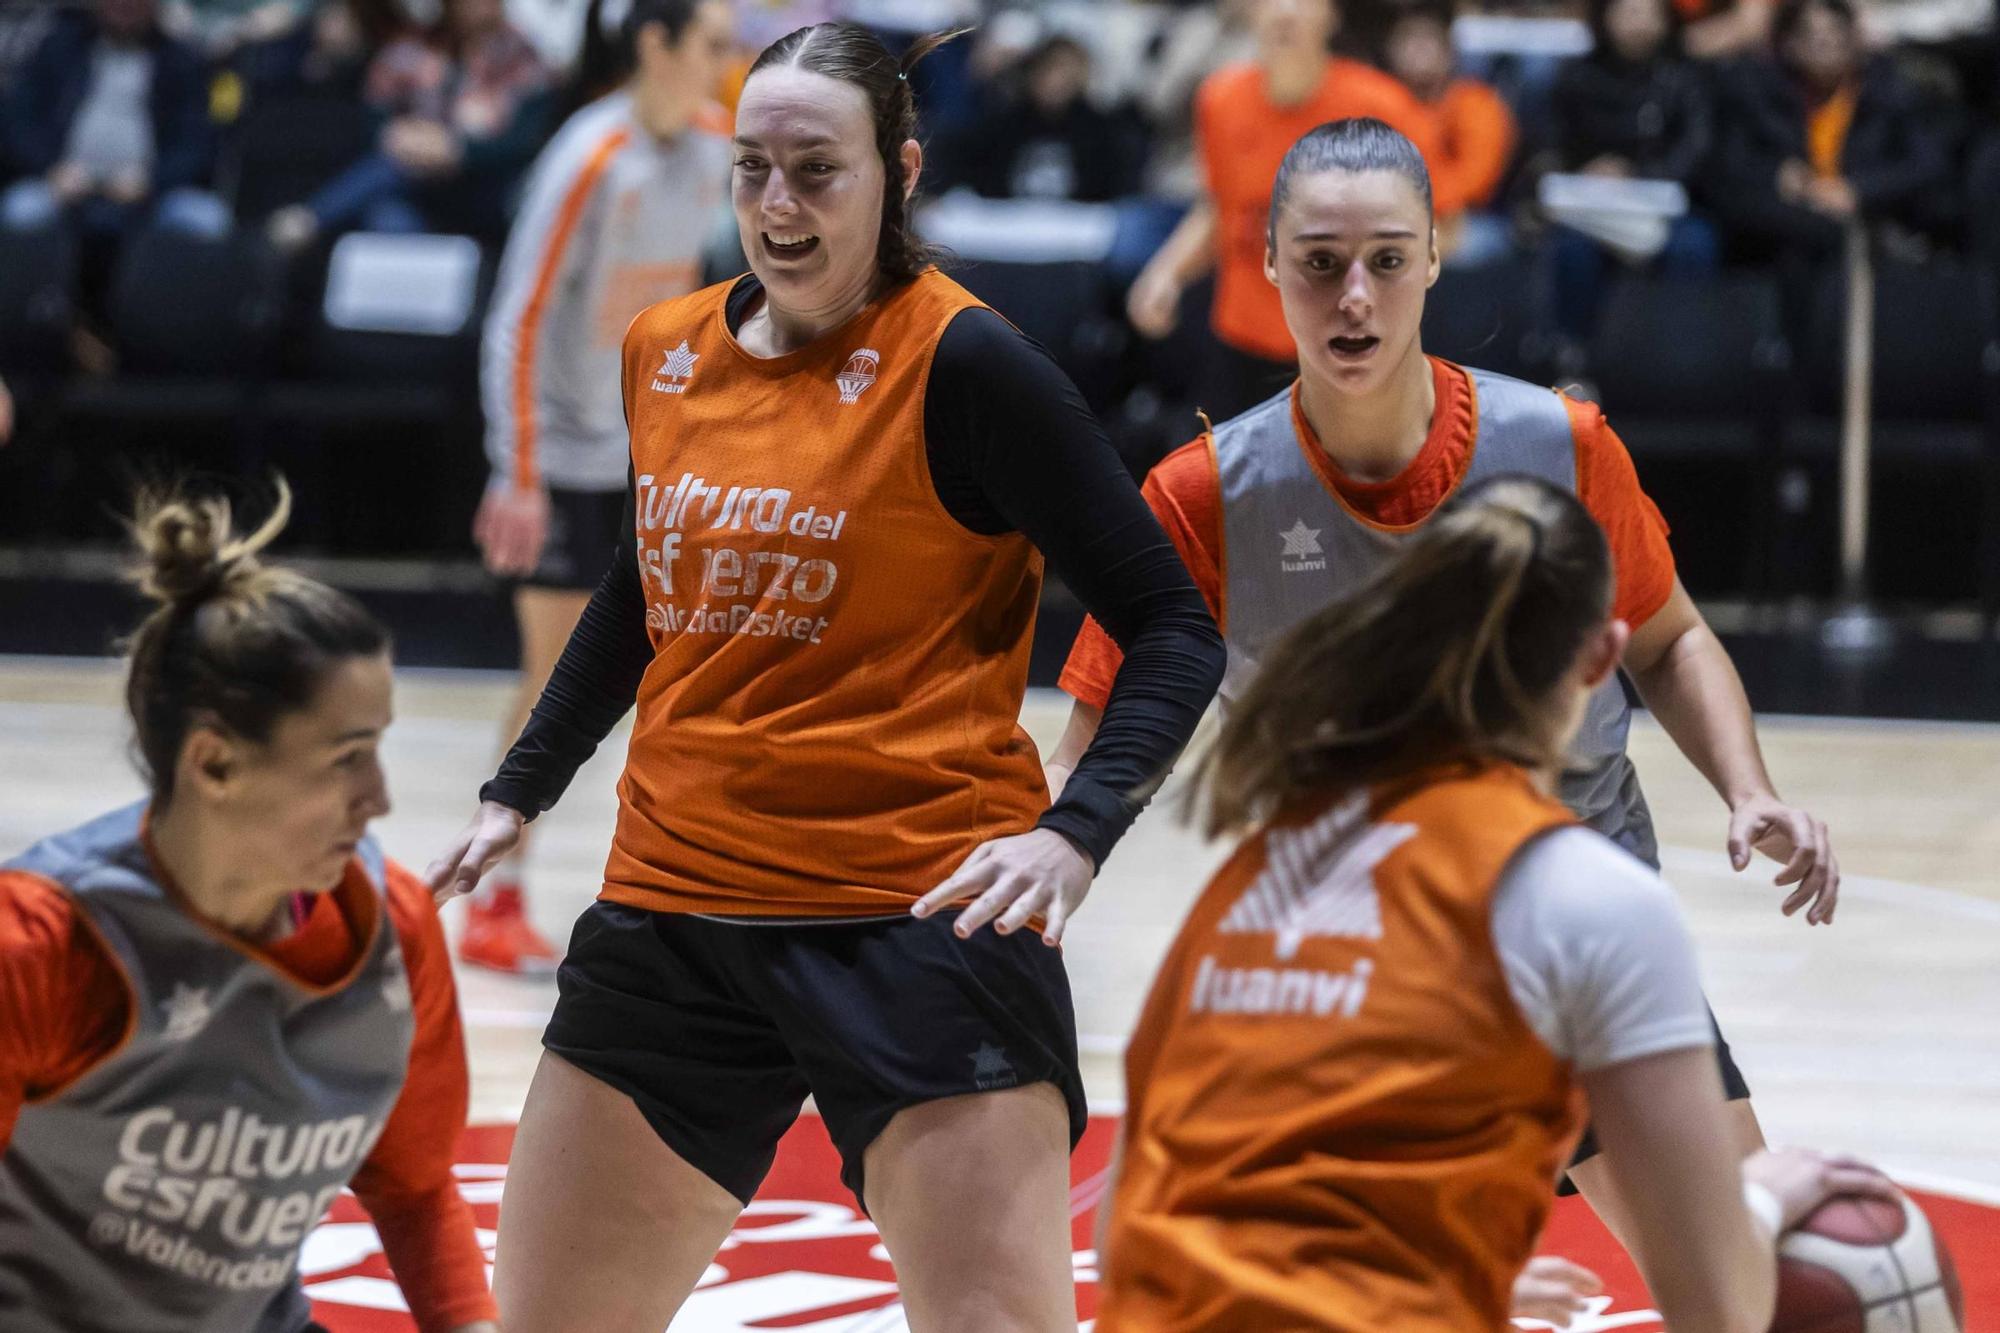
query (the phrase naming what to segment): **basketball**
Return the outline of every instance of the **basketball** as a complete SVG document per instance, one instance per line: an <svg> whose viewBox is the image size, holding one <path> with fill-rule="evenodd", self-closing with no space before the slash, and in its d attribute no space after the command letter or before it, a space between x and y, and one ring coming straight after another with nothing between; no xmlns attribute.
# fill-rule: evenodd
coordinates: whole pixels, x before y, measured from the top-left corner
<svg viewBox="0 0 2000 1333"><path fill-rule="evenodd" d="M1826 1201L1781 1241L1779 1249L1779 1290L1771 1333L1959 1333L1964 1327L1963 1295L1947 1250L1937 1238L1924 1212L1907 1195L1891 1201L1861 1196L1843 1196Z"/></svg>

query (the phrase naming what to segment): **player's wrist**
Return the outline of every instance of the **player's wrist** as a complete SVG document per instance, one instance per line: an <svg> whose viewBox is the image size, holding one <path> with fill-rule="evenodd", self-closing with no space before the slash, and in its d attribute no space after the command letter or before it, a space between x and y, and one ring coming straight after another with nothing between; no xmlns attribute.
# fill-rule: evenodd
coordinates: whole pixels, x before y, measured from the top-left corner
<svg viewBox="0 0 2000 1333"><path fill-rule="evenodd" d="M1783 1205L1774 1191L1759 1182L1747 1179L1742 1182L1742 1195L1753 1225L1765 1242L1774 1245L1783 1229Z"/></svg>

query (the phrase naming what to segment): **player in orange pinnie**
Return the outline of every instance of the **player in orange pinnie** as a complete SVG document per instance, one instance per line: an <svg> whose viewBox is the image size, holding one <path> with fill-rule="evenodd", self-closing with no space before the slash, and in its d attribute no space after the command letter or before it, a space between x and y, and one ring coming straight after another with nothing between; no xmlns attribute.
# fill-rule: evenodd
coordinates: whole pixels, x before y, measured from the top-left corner
<svg viewBox="0 0 2000 1333"><path fill-rule="evenodd" d="M1751 1333L1768 1327L1776 1293L1775 1239L1833 1193L1894 1194L1888 1180L1861 1164L1800 1151L1739 1153L1731 1136L1691 942L1672 896L1644 864L1576 818L1554 795L1573 738L1626 648L1604 536L1577 498L1539 478L1503 476L1469 487L1376 570L1278 642L1235 703L1200 774L1209 832L1246 835L1193 907L1158 976L1127 1054L1127 1118L1098 1253L1104 1281L1099 1333L1188 1333L1215 1328L1452 1333L1508 1329L1512 1289L1550 1210L1550 1184L1580 1131L1585 1093L1607 1175L1633 1207L1625 1239L1669 1328Z"/></svg>
<svg viewBox="0 0 2000 1333"><path fill-rule="evenodd" d="M879 1224L913 1329L1075 1330L1067 1155L1086 1118L1067 979L1056 944L1096 871L1197 722L1221 672L1221 644L1197 591L1074 387L1043 351L933 266L908 221L923 158L908 73L936 38L894 57L865 29L822 23L767 47L748 74L736 115L732 195L750 274L646 311L627 334L623 371L634 486L620 549L472 824L431 870L440 891L466 889L507 850L628 708L638 707L602 893L576 925L511 1161L494 1280L503 1315L537 1329L661 1329L707 1270L810 1092L843 1159L843 1177ZM1051 806L1038 753L1018 726L1044 559L1128 647L1096 738Z"/></svg>

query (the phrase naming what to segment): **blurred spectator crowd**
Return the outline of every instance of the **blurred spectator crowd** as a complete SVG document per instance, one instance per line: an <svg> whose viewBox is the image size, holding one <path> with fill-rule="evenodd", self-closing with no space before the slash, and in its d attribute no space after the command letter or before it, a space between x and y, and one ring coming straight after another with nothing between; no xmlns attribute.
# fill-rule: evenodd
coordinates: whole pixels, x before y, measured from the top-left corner
<svg viewBox="0 0 2000 1333"><path fill-rule="evenodd" d="M969 262L966 282L1052 348L1106 419L1136 472L1190 433L1188 406L1239 408L1206 388L1210 284L1166 282L1150 263L1208 196L1203 159L1234 151L1202 137L1237 133L1203 95L1234 71L1276 87L1305 61L1310 79L1392 79L1431 156L1447 275L1485 299L1489 326L1437 351L1543 379L1630 381L1632 367L1602 365L1608 302L1622 283L1711 284L1754 271L1774 295L1774 337L1799 350L1822 335L1824 273L1857 233L1894 264L1948 264L1989 331L2000 230L2000 44L1993 0L1528 0L1454 9L1442 0L1210 0L1189 4L1083 0L1003 6L948 0L740 0L736 75L715 93L725 105L755 49L799 24L847 16L901 42L920 29L975 23L976 29L919 68L931 229ZM0 326L0 372L19 400L16 431L97 408L146 421L193 411L188 402L111 391L120 379L310 381L346 356L327 329L329 254L347 233L472 237L490 274L528 165L564 118L616 80L593 55L618 17L619 0L0 0ZM149 290L199 305L159 269L186 267L262 282L253 338L184 340L133 310ZM301 398L324 418L387 412L369 393L428 372L469 375L470 360L406 358L393 342L348 366L345 393ZM477 407L473 395L449 393L430 404L438 421ZM59 515L14 509L7 522L61 524ZM45 299L51 272L64 276L59 310ZM211 404L241 420L244 403L227 395ZM465 545L456 515L438 546ZM477 494L476 451L461 461ZM24 474L0 457L0 484ZM712 271L733 271L725 243Z"/></svg>

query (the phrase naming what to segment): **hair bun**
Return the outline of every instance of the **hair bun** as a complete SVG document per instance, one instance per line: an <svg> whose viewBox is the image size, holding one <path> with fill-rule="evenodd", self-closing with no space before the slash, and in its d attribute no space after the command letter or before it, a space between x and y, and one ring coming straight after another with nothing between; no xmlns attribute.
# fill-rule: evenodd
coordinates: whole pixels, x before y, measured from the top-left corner
<svg viewBox="0 0 2000 1333"><path fill-rule="evenodd" d="M281 530L289 514L289 491L280 479L277 501L270 516L256 532L241 537L233 535L231 507L226 497L218 495L192 496L173 486L141 493L129 526L140 557L130 577L144 595L168 606L202 602L260 568L255 554Z"/></svg>

